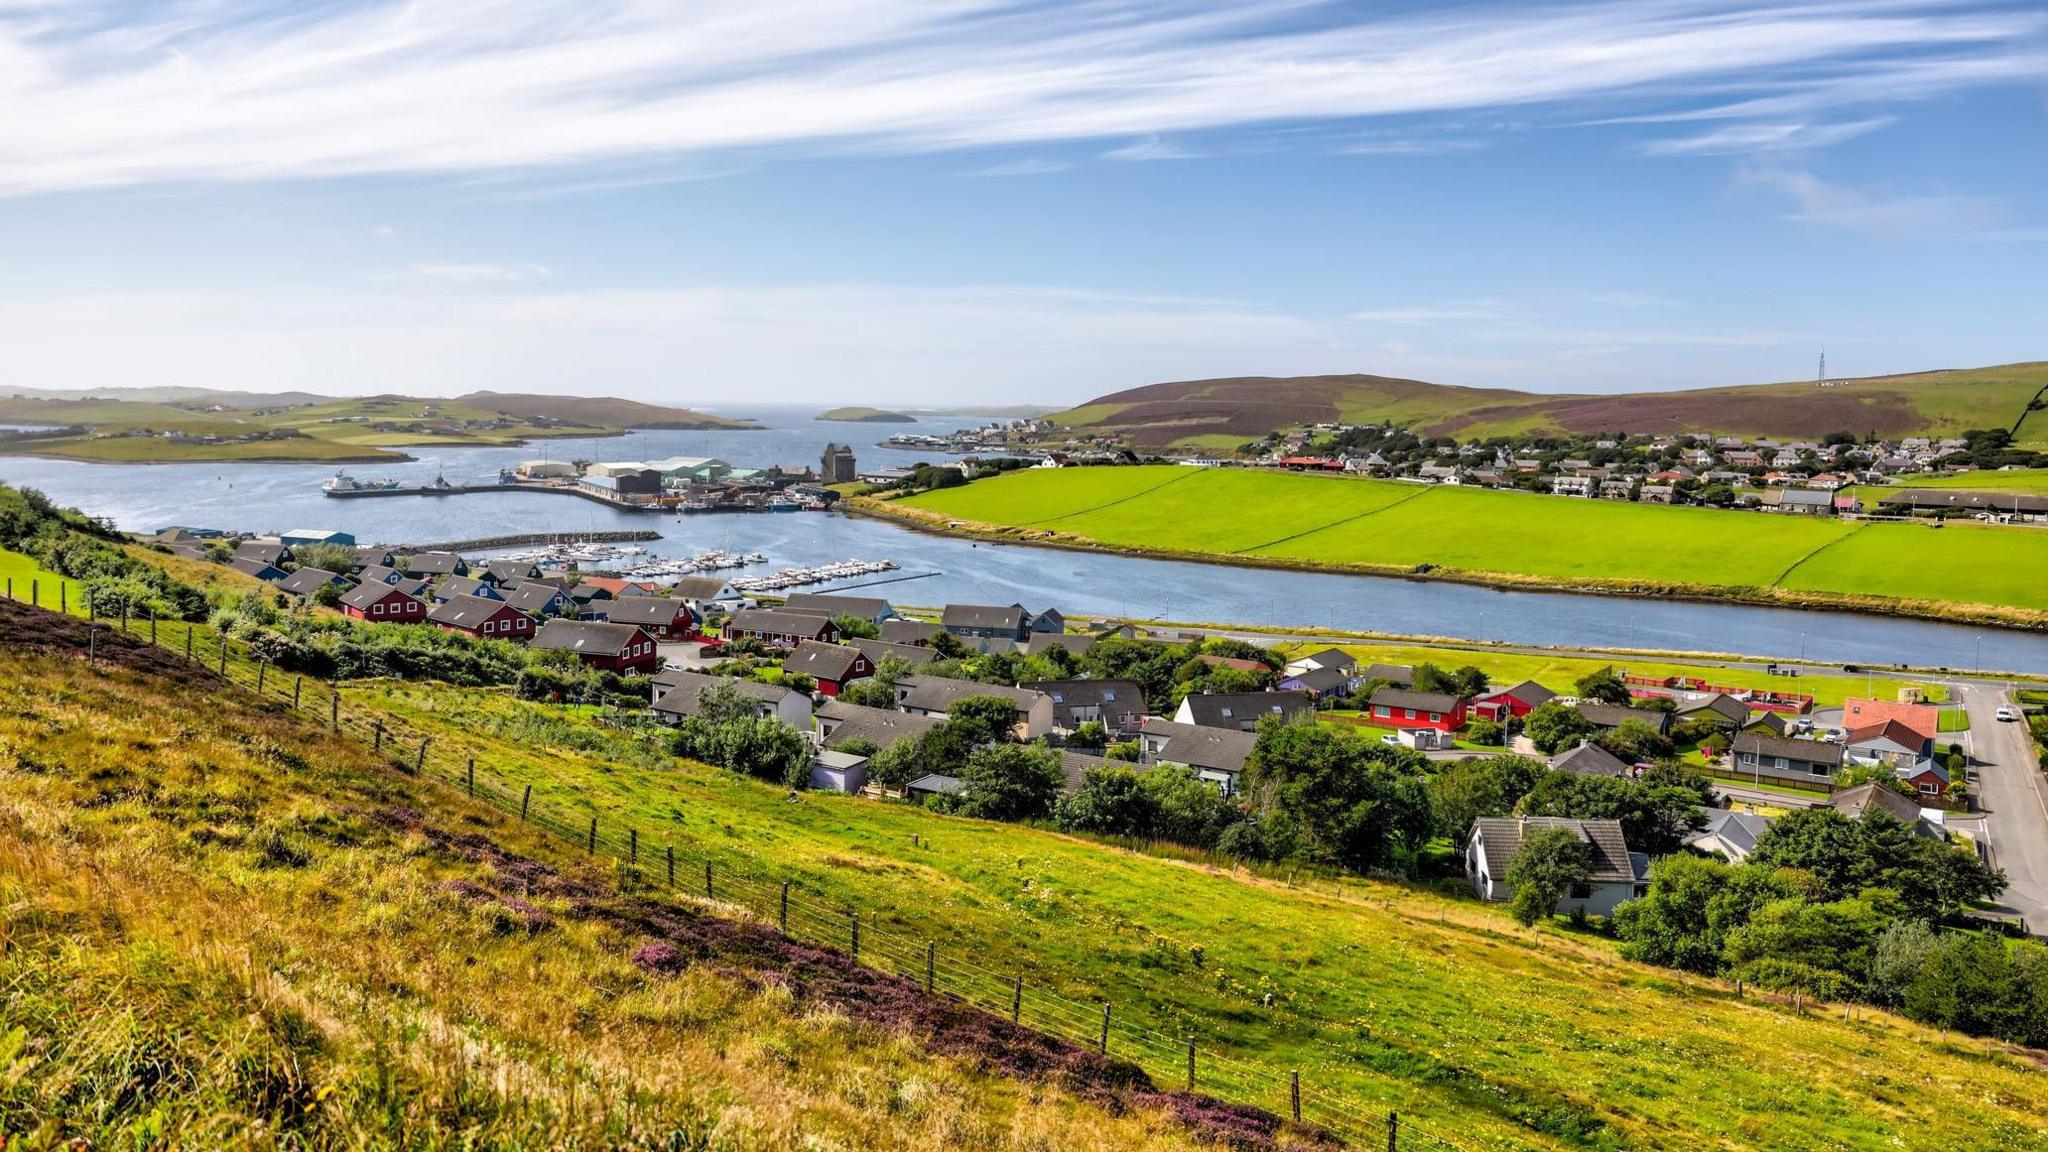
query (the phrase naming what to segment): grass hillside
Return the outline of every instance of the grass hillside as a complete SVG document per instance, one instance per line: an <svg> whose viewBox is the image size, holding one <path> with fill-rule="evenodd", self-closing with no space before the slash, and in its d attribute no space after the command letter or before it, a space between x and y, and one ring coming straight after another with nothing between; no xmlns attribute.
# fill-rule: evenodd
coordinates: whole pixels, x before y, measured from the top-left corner
<svg viewBox="0 0 2048 1152"><path fill-rule="evenodd" d="M1029 469L864 507L918 518L934 526L985 532L1020 541L1110 546L1158 553L1398 574L1429 574L1503 583L1544 583L1593 589L1830 601L1852 606L1942 614L1914 604L1976 606L2020 624L2048 615L2048 587L2033 576L2048 562L2048 535L2022 529L1859 522L1620 502L1575 500L1545 495L1249 470L1149 466L1125 468Z"/></svg>
<svg viewBox="0 0 2048 1152"><path fill-rule="evenodd" d="M613 872L448 789L402 775L355 740L325 735L197 670L102 639L102 664L24 650L25 639L71 648L82 638L27 626L12 609L0 657L0 865L0 1143L39 1148L800 1148L1181 1149L1199 1144L1185 1122L1088 1072L1007 1076L1002 1051L980 1045L956 1008L879 1019L873 981L839 957L791 946L777 934L640 894Z"/></svg>
<svg viewBox="0 0 2048 1152"><path fill-rule="evenodd" d="M1482 389L1365 375L1276 378L1252 377L1160 383L1105 396L1052 417L1072 430L1113 432L1143 446L1230 446L1279 429L1315 422L1393 422L1429 434L1471 439L1499 435L1615 432L1646 434L1704 432L1720 434L1818 438L1836 430L1890 436L1957 434L1970 428L2015 428L2021 444L2048 445L2048 421L2028 408L2048 385L2048 361L1840 380L1825 390L1808 381L1637 393L1547 395L1504 389Z"/></svg>

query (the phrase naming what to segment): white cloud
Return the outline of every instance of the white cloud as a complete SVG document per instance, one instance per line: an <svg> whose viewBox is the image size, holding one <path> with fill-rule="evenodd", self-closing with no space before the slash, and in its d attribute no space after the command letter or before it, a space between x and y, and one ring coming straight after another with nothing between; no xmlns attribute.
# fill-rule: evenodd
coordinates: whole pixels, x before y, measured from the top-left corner
<svg viewBox="0 0 2048 1152"><path fill-rule="evenodd" d="M1071 166L1068 162L1038 158L1027 158L1004 162L971 171L965 174L972 177L1021 177L1052 174L1068 170Z"/></svg>
<svg viewBox="0 0 2048 1152"><path fill-rule="evenodd" d="M1406 156L1421 157L1460 154L1483 150L1489 146L1487 142L1468 138L1389 138L1365 140L1334 146L1330 150L1333 154L1360 156Z"/></svg>
<svg viewBox="0 0 2048 1152"><path fill-rule="evenodd" d="M1728 125L1691 136L1650 141L1641 147L1648 155L1721 155L1818 149L1828 147L1888 126L1896 119L1886 116L1837 123L1783 122L1757 122Z"/></svg>
<svg viewBox="0 0 2048 1152"><path fill-rule="evenodd" d="M552 273L546 265L532 263L510 264L429 262L412 264L381 275L381 279L424 285L439 285L463 287L511 284L548 278Z"/></svg>
<svg viewBox="0 0 2048 1152"><path fill-rule="evenodd" d="M1204 154L1178 144L1154 136L1103 152L1104 158L1127 161L1161 161L1199 158Z"/></svg>
<svg viewBox="0 0 2048 1152"><path fill-rule="evenodd" d="M1958 195L1900 195L1863 190L1828 182L1803 169L1760 165L1746 167L1737 174L1740 184L1772 191L1788 199L1794 209L1784 215L1787 220L1859 231L1892 238L1935 238L1994 242L2048 240L2048 229L2013 226L2000 202L1985 197Z"/></svg>
<svg viewBox="0 0 2048 1152"><path fill-rule="evenodd" d="M1417 306L1401 306L1362 310L1349 314L1349 320L1400 326L1416 326L1444 322L1494 318L1502 313L1499 301L1473 301L1463 303Z"/></svg>
<svg viewBox="0 0 2048 1152"><path fill-rule="evenodd" d="M1219 7L1192 0L1072 6L981 0L879 5L868 0L702 0L686 5L647 0L455 0L434 4L379 0L324 7L292 3L132 5L89 0L0 16L0 194L167 182L314 178L381 173L473 174L641 164L698 153L772 149L893 151L1146 137L1238 125L1424 114L1566 102L1696 101L1701 91L1742 89L1745 99L1712 115L1798 118L1778 109L1886 99L1970 84L2030 82L2023 61L2045 15L1926 2L1769 4L1761 0L1667 0L1608 6L1477 5L1379 16L1317 0L1259 0ZM1380 144L1379 153L1415 154L1413 144Z"/></svg>

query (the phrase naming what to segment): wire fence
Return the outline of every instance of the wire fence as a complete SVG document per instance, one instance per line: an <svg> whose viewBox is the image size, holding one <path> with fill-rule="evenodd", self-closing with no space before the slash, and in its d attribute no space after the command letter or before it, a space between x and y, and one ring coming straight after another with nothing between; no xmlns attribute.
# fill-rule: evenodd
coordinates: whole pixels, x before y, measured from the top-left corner
<svg viewBox="0 0 2048 1152"><path fill-rule="evenodd" d="M674 895L745 912L796 940L833 948L874 970L915 982L929 995L977 1008L1021 1026L1142 1069L1157 1085L1256 1107L1355 1144L1467 1151L1465 1147L1393 1113L1380 1114L1305 1079L1302 1069L1280 1069L1229 1055L1193 1036L1169 1034L1131 1019L1111 1002L1074 1000L1015 973L998 972L927 940L885 928L872 911L830 906L828 897L797 880L765 873L744 857L677 845L625 820L574 810L526 786L497 776L473 758L435 749L432 737L389 715L345 702L335 682L279 671L239 642L207 625L124 616L97 620L85 656L97 660L98 626L149 642L265 698L276 698L329 731L363 742L401 771L441 782L557 837L591 856L608 858ZM1488 1147L1518 1147L1489 1139Z"/></svg>

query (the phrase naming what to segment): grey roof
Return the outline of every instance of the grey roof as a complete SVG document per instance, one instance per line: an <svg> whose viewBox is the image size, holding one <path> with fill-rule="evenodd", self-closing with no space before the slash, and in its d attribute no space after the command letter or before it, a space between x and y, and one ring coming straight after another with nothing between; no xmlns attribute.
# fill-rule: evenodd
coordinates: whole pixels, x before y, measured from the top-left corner
<svg viewBox="0 0 2048 1152"><path fill-rule="evenodd" d="M309 595L341 578L335 573L313 567L302 567L277 584L280 590L299 595Z"/></svg>
<svg viewBox="0 0 2048 1152"><path fill-rule="evenodd" d="M1021 605L997 606L948 604L943 609L942 624L947 630L963 628L992 629L1010 631L1022 630L1030 615Z"/></svg>
<svg viewBox="0 0 2048 1152"><path fill-rule="evenodd" d="M1382 680L1397 686L1405 687L1413 685L1414 674L1412 666L1373 663L1366 666L1359 674L1361 680Z"/></svg>
<svg viewBox="0 0 2048 1152"><path fill-rule="evenodd" d="M436 590L438 595L444 598L467 595L472 596L480 596L486 599L501 599L494 588L479 579L465 576L454 576L446 579L439 584Z"/></svg>
<svg viewBox="0 0 2048 1152"><path fill-rule="evenodd" d="M782 665L784 671L807 675L819 680L845 681L864 658L864 653L855 647L804 640L787 656Z"/></svg>
<svg viewBox="0 0 2048 1152"><path fill-rule="evenodd" d="M515 611L502 601L471 595L457 595L434 607L428 612L428 619L433 622L465 629L473 629L502 611Z"/></svg>
<svg viewBox="0 0 2048 1152"><path fill-rule="evenodd" d="M671 589L672 595L691 601L709 601L717 598L719 594L727 588L728 582L724 576L686 576L677 580Z"/></svg>
<svg viewBox="0 0 2048 1152"><path fill-rule="evenodd" d="M426 598L431 590L431 581L425 578L402 578L392 586L414 597L422 599Z"/></svg>
<svg viewBox="0 0 2048 1152"><path fill-rule="evenodd" d="M1767 731L1774 735L1784 736L1790 729L1791 723L1784 714L1773 711L1766 711L1759 714L1756 719L1749 723L1748 727Z"/></svg>
<svg viewBox="0 0 2048 1152"><path fill-rule="evenodd" d="M822 593L808 593L797 592L787 595L782 610L830 616L846 615L873 620L892 610L889 602L881 598Z"/></svg>
<svg viewBox="0 0 2048 1152"><path fill-rule="evenodd" d="M1557 817L1509 817L1505 818L1480 818L1473 823L1472 835L1481 838L1486 846L1488 863L1495 876L1505 876L1519 853L1525 836L1541 830L1564 829L1592 846L1594 854L1590 881L1597 883L1632 883L1639 877L1619 821L1600 819L1583 820Z"/></svg>
<svg viewBox="0 0 2048 1152"><path fill-rule="evenodd" d="M926 712L945 712L961 700L974 697L998 697L1011 701L1020 713L1032 707L1043 694L1035 691L995 684L923 675L903 676L897 683L899 703L904 707Z"/></svg>
<svg viewBox="0 0 2048 1152"><path fill-rule="evenodd" d="M394 584L404 578L403 574L395 569L381 564L374 564L365 567L359 574L359 579L366 583L373 583Z"/></svg>
<svg viewBox="0 0 2048 1152"><path fill-rule="evenodd" d="M1149 717L1144 721L1143 730L1147 735L1165 737L1165 743L1153 757L1155 761L1185 764L1193 768L1240 773L1256 744L1256 734L1232 729L1203 727Z"/></svg>
<svg viewBox="0 0 2048 1152"><path fill-rule="evenodd" d="M758 632L775 635L792 635L801 638L816 638L832 625L828 618L815 615L763 609L749 609L735 612L726 625L727 633L746 632Z"/></svg>
<svg viewBox="0 0 2048 1152"><path fill-rule="evenodd" d="M244 540L237 544L233 552L233 558L239 560L251 560L271 564L279 563L289 551L282 543L256 540Z"/></svg>
<svg viewBox="0 0 2048 1152"><path fill-rule="evenodd" d="M535 581L526 581L502 591L505 603L531 615L541 615L563 590L554 585Z"/></svg>
<svg viewBox="0 0 2048 1152"><path fill-rule="evenodd" d="M363 611L393 595L412 597L393 586L380 583L363 582L342 595L340 603Z"/></svg>
<svg viewBox="0 0 2048 1152"><path fill-rule="evenodd" d="M1126 716L1143 714L1146 708L1143 686L1135 681L1116 679L1075 679L1071 680L1027 682L1018 687L1042 693L1052 699L1056 725L1070 729L1078 725L1074 713L1077 708L1097 708L1103 713L1103 722L1112 729L1118 727Z"/></svg>
<svg viewBox="0 0 2048 1152"><path fill-rule="evenodd" d="M1091 768L1118 767L1144 771L1139 765L1126 761L1113 760L1070 750L1061 750L1060 767L1063 779L1061 789L1062 794L1071 794L1080 790L1085 783L1086 774Z"/></svg>
<svg viewBox="0 0 2048 1152"><path fill-rule="evenodd" d="M774 709L788 696L799 695L793 689L752 680L710 675L682 669L664 669L653 678L656 695L651 707L655 711L687 716L697 714L701 693L713 687L730 686L743 698Z"/></svg>
<svg viewBox="0 0 2048 1152"><path fill-rule="evenodd" d="M964 784L959 778L941 774L930 774L911 781L906 785L906 790L911 793L926 793L952 795L960 793L964 788Z"/></svg>
<svg viewBox="0 0 2048 1152"><path fill-rule="evenodd" d="M1448 714L1455 711L1461 698L1452 694L1414 691L1392 687L1383 687L1374 693L1370 701L1371 706L1408 709Z"/></svg>
<svg viewBox="0 0 2048 1152"><path fill-rule="evenodd" d="M1285 677L1288 682L1299 683L1307 690L1318 693L1326 693L1338 691L1351 685L1351 675L1345 668L1323 666Z"/></svg>
<svg viewBox="0 0 2048 1152"><path fill-rule="evenodd" d="M637 595L625 595L611 601L605 605L606 618L609 622L635 624L643 626L670 626L679 615L687 614L688 610L683 600L677 598Z"/></svg>
<svg viewBox="0 0 2048 1152"><path fill-rule="evenodd" d="M1236 729L1267 716L1288 720L1300 714L1314 711L1314 703L1305 691L1245 693L1201 693L1188 695L1183 701L1193 724L1205 727Z"/></svg>
<svg viewBox="0 0 2048 1152"><path fill-rule="evenodd" d="M1332 647L1304 656L1299 656L1288 662L1311 664L1323 668L1336 668L1349 671L1357 668L1357 662L1354 657L1340 649Z"/></svg>
<svg viewBox="0 0 2048 1152"><path fill-rule="evenodd" d="M1555 756L1550 760L1550 766L1553 770L1564 771L1583 776L1625 777L1628 773L1629 765L1596 744L1583 742L1578 746Z"/></svg>
<svg viewBox="0 0 2048 1152"><path fill-rule="evenodd" d="M863 638L852 638L845 642L867 654L870 661L878 666L886 659L901 659L914 668L929 663L938 658L938 653L931 647L892 643L883 640Z"/></svg>
<svg viewBox="0 0 2048 1152"><path fill-rule="evenodd" d="M1746 721L1750 710L1748 704L1725 693L1716 693L1709 698L1679 708L1676 714L1682 717L1690 717L1702 712L1712 712L1736 724L1741 724Z"/></svg>
<svg viewBox="0 0 2048 1152"><path fill-rule="evenodd" d="M570 651L582 655L617 656L639 636L652 640L637 626L604 622L572 621L554 617L545 622L530 644L537 649Z"/></svg>
<svg viewBox="0 0 2048 1152"><path fill-rule="evenodd" d="M580 602L588 602L594 600L609 600L614 598L614 594L610 589L590 581L586 580L576 584L568 590L569 597Z"/></svg>
<svg viewBox="0 0 2048 1152"><path fill-rule="evenodd" d="M515 580L532 578L538 575L538 567L529 561L501 560L489 561L482 570L493 579L501 583Z"/></svg>
<svg viewBox="0 0 2048 1152"><path fill-rule="evenodd" d="M464 567L461 557L453 553L443 552L423 552L406 558L402 569L409 574L418 575L442 575L453 574Z"/></svg>
<svg viewBox="0 0 2048 1152"><path fill-rule="evenodd" d="M1039 655L1055 648L1063 649L1075 656L1084 655L1093 648L1097 638L1091 635L1079 633L1053 633L1042 632L1033 634L1022 644L1022 650L1028 655Z"/></svg>
<svg viewBox="0 0 2048 1152"><path fill-rule="evenodd" d="M359 566L383 565L388 563L393 556L391 550L378 546L358 546L353 551L354 563Z"/></svg>
<svg viewBox="0 0 2048 1152"><path fill-rule="evenodd" d="M1828 742L1787 738L1752 729L1738 733L1733 741L1732 750L1737 753L1752 753L1811 763L1839 766L1843 760L1843 745Z"/></svg>
<svg viewBox="0 0 2048 1152"><path fill-rule="evenodd" d="M252 558L233 558L228 563L229 567L244 574L266 581L282 579L286 574L272 562Z"/></svg>
<svg viewBox="0 0 2048 1152"><path fill-rule="evenodd" d="M944 630L942 625L925 621L902 619L894 619L883 622L880 631L880 639L887 642L908 645L927 645Z"/></svg>
<svg viewBox="0 0 2048 1152"><path fill-rule="evenodd" d="M1591 701L1582 701L1572 706L1580 715L1600 729L1612 729L1629 720L1641 720L1663 732L1668 726L1669 720L1668 715L1660 710L1640 709Z"/></svg>
<svg viewBox="0 0 2048 1152"><path fill-rule="evenodd" d="M1506 689L1490 691L1483 695L1483 699L1512 698L1533 708L1554 699L1558 694L1533 680L1525 680Z"/></svg>
<svg viewBox="0 0 2048 1152"><path fill-rule="evenodd" d="M818 720L835 722L831 733L823 742L823 747L836 748L856 739L866 740L878 749L886 748L901 738L915 738L945 722L940 718L852 704L844 701L829 700L819 708L816 714Z"/></svg>
<svg viewBox="0 0 2048 1152"><path fill-rule="evenodd" d="M1860 818L1873 811L1880 812L1910 827L1921 820L1921 806L1913 799L1903 795L1879 782L1873 781L1837 792L1828 800L1831 806L1853 818Z"/></svg>
<svg viewBox="0 0 2048 1152"><path fill-rule="evenodd" d="M1831 507L1833 502L1833 492L1818 490L1788 488L1781 491L1780 504L1819 507Z"/></svg>
<svg viewBox="0 0 2048 1152"><path fill-rule="evenodd" d="M1684 842L1689 846L1708 837L1716 837L1726 843L1740 856L1745 856L1754 849L1757 841L1772 824L1769 818L1749 813L1717 808L1705 808L1706 822L1701 829L1688 835Z"/></svg>

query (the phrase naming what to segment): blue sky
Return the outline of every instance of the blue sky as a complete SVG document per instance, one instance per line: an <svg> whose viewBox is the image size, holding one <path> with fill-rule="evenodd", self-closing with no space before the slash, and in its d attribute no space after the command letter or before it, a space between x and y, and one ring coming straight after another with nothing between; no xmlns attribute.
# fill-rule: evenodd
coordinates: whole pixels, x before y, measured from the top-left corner
<svg viewBox="0 0 2048 1152"><path fill-rule="evenodd" d="M141 4L0 0L0 388L183 384L337 392L598 391L714 407L722 401L1063 402L1159 379L1356 371L1552 391L1675 387L1806 376L1823 345L1837 375L2047 358L2041 305L2048 293L2048 9L1965 3L1330 4L700 2Z"/></svg>

